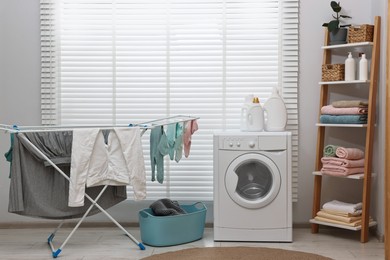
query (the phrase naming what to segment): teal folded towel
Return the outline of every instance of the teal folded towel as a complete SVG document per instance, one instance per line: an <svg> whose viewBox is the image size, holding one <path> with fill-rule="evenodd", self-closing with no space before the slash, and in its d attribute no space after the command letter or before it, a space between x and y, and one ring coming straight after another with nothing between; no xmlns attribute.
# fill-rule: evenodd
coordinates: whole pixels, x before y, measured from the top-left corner
<svg viewBox="0 0 390 260"><path fill-rule="evenodd" d="M320 118L320 123L329 124L366 124L367 122L367 115L363 114L365 115L321 115Z"/></svg>
<svg viewBox="0 0 390 260"><path fill-rule="evenodd" d="M325 157L336 157L336 149L339 147L335 145L329 145L325 146L325 147L323 152Z"/></svg>

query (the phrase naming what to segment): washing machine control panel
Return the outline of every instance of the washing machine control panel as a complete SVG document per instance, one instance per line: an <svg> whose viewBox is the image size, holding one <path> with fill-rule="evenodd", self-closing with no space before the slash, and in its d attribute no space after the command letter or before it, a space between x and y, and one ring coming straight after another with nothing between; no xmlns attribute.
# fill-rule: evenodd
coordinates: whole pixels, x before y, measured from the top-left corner
<svg viewBox="0 0 390 260"><path fill-rule="evenodd" d="M257 150L259 146L257 137L250 136L246 137L245 136L237 137L230 136L228 137L224 136L226 137L220 137L220 145L219 149L234 150Z"/></svg>

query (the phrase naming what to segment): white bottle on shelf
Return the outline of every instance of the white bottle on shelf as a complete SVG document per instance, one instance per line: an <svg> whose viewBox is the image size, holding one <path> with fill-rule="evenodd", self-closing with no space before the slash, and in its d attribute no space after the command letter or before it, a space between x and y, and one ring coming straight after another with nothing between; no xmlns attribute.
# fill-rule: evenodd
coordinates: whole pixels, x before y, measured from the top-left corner
<svg viewBox="0 0 390 260"><path fill-rule="evenodd" d="M347 58L345 61L345 81L351 81L355 80L356 69L355 66L355 61L353 57L351 52L350 51Z"/></svg>
<svg viewBox="0 0 390 260"><path fill-rule="evenodd" d="M366 55L363 53L359 62L359 80L367 80L368 78L368 62L366 58Z"/></svg>

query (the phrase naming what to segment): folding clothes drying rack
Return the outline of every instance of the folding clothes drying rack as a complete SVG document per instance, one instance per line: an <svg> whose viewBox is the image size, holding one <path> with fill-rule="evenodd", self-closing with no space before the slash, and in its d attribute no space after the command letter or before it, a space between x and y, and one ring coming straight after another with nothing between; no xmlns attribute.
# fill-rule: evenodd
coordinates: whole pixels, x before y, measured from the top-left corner
<svg viewBox="0 0 390 260"><path fill-rule="evenodd" d="M98 128L104 130L108 130L119 127L139 127L141 131L141 136L149 129L161 126L177 123L190 121L198 119L198 117L180 115L154 120L141 123L118 126L98 126L94 125L84 126L26 126L8 125L0 124L0 130L3 130L8 133L16 133L24 140L54 168L65 178L70 182L70 178L54 163L32 143L28 139L23 133L28 132L62 131L71 131L77 128ZM95 199L91 198L87 193L85 196L91 203L90 207L86 211L66 238L59 248L55 249L53 242L56 233L62 226L65 220L62 220L52 233L48 237L47 241L51 249L53 258L57 258L60 253L69 240L87 216L94 206L98 208L102 212L119 228L142 250L145 250L145 246L135 238L119 223L104 209L100 206L97 202L109 185L105 185Z"/></svg>

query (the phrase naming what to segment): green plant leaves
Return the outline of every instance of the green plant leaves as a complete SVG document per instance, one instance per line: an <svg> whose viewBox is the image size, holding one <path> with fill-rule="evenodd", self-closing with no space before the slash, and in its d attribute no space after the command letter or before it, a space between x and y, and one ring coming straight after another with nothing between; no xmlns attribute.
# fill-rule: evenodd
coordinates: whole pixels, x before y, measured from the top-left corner
<svg viewBox="0 0 390 260"><path fill-rule="evenodd" d="M328 31L331 32L336 30L341 27L347 27L351 25L340 25L340 18L351 18L353 17L346 15L342 15L338 13L342 10L341 9L340 2L333 1L332 0L330 4L332 9L336 14L332 14L332 16L334 20L331 20L329 23L325 23L321 26L328 27Z"/></svg>
<svg viewBox="0 0 390 260"><path fill-rule="evenodd" d="M328 23L328 28L329 32L333 32L331 31L335 30L339 28L339 21L337 20L333 20Z"/></svg>
<svg viewBox="0 0 390 260"><path fill-rule="evenodd" d="M333 10L333 11L337 13L341 11L341 9L340 2L337 3L336 1L331 1L331 7Z"/></svg>

